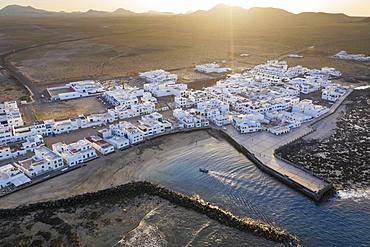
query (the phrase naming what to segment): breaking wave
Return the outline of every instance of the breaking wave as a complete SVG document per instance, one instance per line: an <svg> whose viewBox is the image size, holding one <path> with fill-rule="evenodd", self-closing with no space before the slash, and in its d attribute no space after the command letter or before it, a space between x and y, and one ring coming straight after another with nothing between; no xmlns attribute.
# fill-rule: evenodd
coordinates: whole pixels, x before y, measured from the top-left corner
<svg viewBox="0 0 370 247"><path fill-rule="evenodd" d="M149 224L145 221L150 218L156 213L157 207L146 214L137 227L131 231L120 240L115 246L136 247L158 247L167 246L167 242L165 239L165 235L159 230L157 226Z"/></svg>

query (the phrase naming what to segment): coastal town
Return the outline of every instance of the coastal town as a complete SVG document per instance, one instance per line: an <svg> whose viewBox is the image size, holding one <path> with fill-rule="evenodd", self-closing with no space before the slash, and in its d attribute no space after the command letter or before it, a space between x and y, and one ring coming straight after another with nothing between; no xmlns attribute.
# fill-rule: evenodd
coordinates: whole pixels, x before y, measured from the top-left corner
<svg viewBox="0 0 370 247"><path fill-rule="evenodd" d="M69 82L62 86L48 88L47 102L64 101L86 97L97 97L106 107L106 111L102 113L75 116L69 119L52 119L25 124L17 102L13 101L0 104L0 159L1 163L0 176L1 195L5 195L85 165L90 161L130 147L155 137L186 130L209 128L224 130L230 125L240 134L263 132L278 136L291 132L305 123L312 121L329 112L331 106L348 92L348 88L331 81L340 77L342 73L334 68L311 69L300 66L289 67L286 61L271 60L239 73L231 73L231 69L213 63L198 65L193 69L198 73L213 74L224 74L225 76L214 85L198 90L189 89L187 83L180 83L177 75L164 70L147 71L138 74L138 79L142 81L142 87L126 85L124 81L116 80L113 86L100 81L90 80ZM72 142L63 139L64 134L72 133L82 129L91 129L95 131L94 135L85 136L79 140ZM44 138L53 138L58 136L63 140L46 145Z"/></svg>

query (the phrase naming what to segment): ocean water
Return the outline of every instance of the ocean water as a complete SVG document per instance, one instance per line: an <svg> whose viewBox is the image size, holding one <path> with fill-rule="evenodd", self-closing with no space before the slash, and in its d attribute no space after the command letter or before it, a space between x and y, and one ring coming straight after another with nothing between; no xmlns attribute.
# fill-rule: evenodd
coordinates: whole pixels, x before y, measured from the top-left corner
<svg viewBox="0 0 370 247"><path fill-rule="evenodd" d="M240 216L245 216L259 219L267 223L286 229L300 238L304 246L370 246L370 191L359 191L339 192L340 197L334 197L326 202L318 204L275 179L261 171L243 155L226 142L212 137L189 146L179 148L168 153L166 159L142 171L141 178L163 185L186 194L197 194L207 200ZM209 174L204 174L199 172L199 168L209 169Z"/></svg>

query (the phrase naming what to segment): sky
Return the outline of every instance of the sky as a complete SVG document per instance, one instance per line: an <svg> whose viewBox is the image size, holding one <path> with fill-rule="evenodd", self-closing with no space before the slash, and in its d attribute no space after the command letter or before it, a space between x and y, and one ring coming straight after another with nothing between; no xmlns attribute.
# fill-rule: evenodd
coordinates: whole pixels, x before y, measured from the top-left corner
<svg viewBox="0 0 370 247"><path fill-rule="evenodd" d="M370 16L370 0L0 0L0 8L13 4L31 6L52 11L85 11L91 9L110 11L120 8L128 9L137 12L144 12L150 10L183 13L200 9L206 10L219 3L223 3L234 6L238 6L246 8L255 7L272 7L281 8L294 13L307 12L319 12L342 13L355 16Z"/></svg>

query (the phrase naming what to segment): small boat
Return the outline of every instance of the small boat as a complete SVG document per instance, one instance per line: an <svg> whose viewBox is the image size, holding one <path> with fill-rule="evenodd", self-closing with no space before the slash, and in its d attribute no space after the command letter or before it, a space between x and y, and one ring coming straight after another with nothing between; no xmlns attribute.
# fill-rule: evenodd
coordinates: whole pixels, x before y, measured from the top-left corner
<svg viewBox="0 0 370 247"><path fill-rule="evenodd" d="M206 173L206 174L210 171L208 169L200 168L199 167L199 171L202 173Z"/></svg>

